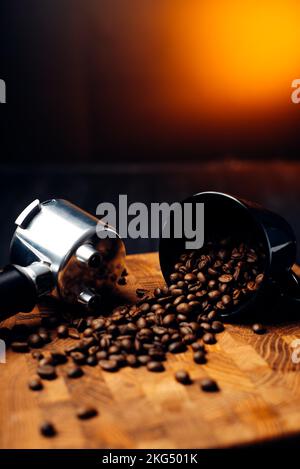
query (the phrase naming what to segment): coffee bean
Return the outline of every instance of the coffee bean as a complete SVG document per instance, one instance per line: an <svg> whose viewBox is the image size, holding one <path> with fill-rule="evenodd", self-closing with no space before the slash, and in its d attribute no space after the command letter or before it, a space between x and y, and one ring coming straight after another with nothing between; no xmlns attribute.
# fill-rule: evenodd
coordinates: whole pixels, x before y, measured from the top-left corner
<svg viewBox="0 0 300 469"><path fill-rule="evenodd" d="M40 377L44 379L51 380L55 379L57 376L55 368L51 365L39 365L38 369L37 367L37 372Z"/></svg>
<svg viewBox="0 0 300 469"><path fill-rule="evenodd" d="M188 282L193 282L197 281L197 277L196 275L192 273L189 273L184 276L184 280Z"/></svg>
<svg viewBox="0 0 300 469"><path fill-rule="evenodd" d="M151 358L147 355L141 355L136 358L138 358L138 362L142 365L146 365L149 361L150 363Z"/></svg>
<svg viewBox="0 0 300 469"><path fill-rule="evenodd" d="M11 343L11 347L13 351L20 353L24 353L29 351L28 343L27 342L15 341Z"/></svg>
<svg viewBox="0 0 300 469"><path fill-rule="evenodd" d="M98 360L97 360L96 356L92 355L90 356L86 359L86 364L90 366L96 366L98 364Z"/></svg>
<svg viewBox="0 0 300 469"><path fill-rule="evenodd" d="M200 364L205 364L207 360L206 361L206 356L204 352L200 350L199 350L194 353L193 358L195 362L195 363Z"/></svg>
<svg viewBox="0 0 300 469"><path fill-rule="evenodd" d="M31 354L32 358L33 358L39 361L44 357L43 353L39 351L33 351Z"/></svg>
<svg viewBox="0 0 300 469"><path fill-rule="evenodd" d="M67 362L67 358L65 354L61 352L57 351L52 351L51 354L52 363L54 366L57 365L63 364Z"/></svg>
<svg viewBox="0 0 300 469"><path fill-rule="evenodd" d="M203 335L202 339L205 344L215 344L216 342L216 340L214 334L213 334L209 332Z"/></svg>
<svg viewBox="0 0 300 469"><path fill-rule="evenodd" d="M98 415L98 410L93 407L86 406L84 407L80 407L76 412L76 416L81 420L86 420L94 417Z"/></svg>
<svg viewBox="0 0 300 469"><path fill-rule="evenodd" d="M208 378L205 378L200 381L200 386L203 391L208 392L214 392L219 391L219 388L216 382L212 379Z"/></svg>
<svg viewBox="0 0 300 469"><path fill-rule="evenodd" d="M147 290L139 288L137 290L136 288L136 293L137 297L141 298L145 296L147 292Z"/></svg>
<svg viewBox="0 0 300 469"><path fill-rule="evenodd" d="M191 308L188 303L180 303L176 308L177 313L178 313L182 314L187 315L191 312Z"/></svg>
<svg viewBox="0 0 300 469"><path fill-rule="evenodd" d="M28 345L32 348L39 348L43 346L44 344L43 339L41 338L39 334L31 334L28 338Z"/></svg>
<svg viewBox="0 0 300 469"><path fill-rule="evenodd" d="M198 342L195 342L191 344L192 349L196 352L199 351L205 352L205 346L202 344Z"/></svg>
<svg viewBox="0 0 300 469"><path fill-rule="evenodd" d="M232 281L233 279L232 275L230 274L225 274L221 275L218 279L221 283L228 283Z"/></svg>
<svg viewBox="0 0 300 469"><path fill-rule="evenodd" d="M155 372L161 372L165 370L165 369L162 363L157 361L150 361L147 363L147 367L148 371Z"/></svg>
<svg viewBox="0 0 300 469"><path fill-rule="evenodd" d="M175 379L180 383L186 385L191 383L191 379L190 376L188 372L184 370L178 370L175 374Z"/></svg>
<svg viewBox="0 0 300 469"><path fill-rule="evenodd" d="M75 378L75 379L81 377L83 375L83 371L82 370L79 366L73 365L67 369L67 376L72 379Z"/></svg>
<svg viewBox="0 0 300 469"><path fill-rule="evenodd" d="M68 334L69 332L69 337L73 339L77 339L76 340L80 339L80 334L76 331L78 330L73 329L69 329Z"/></svg>
<svg viewBox="0 0 300 469"><path fill-rule="evenodd" d="M222 322L218 321L213 321L211 325L211 327L212 331L216 333L220 333L220 332L224 331L224 326Z"/></svg>
<svg viewBox="0 0 300 469"><path fill-rule="evenodd" d="M135 368L135 366L136 368L139 364L137 357L133 354L128 354L126 357L127 364L131 367Z"/></svg>
<svg viewBox="0 0 300 469"><path fill-rule="evenodd" d="M29 380L28 385L29 389L34 390L32 391L37 391L43 389L43 385L41 380L37 377L33 377L33 378Z"/></svg>
<svg viewBox="0 0 300 469"><path fill-rule="evenodd" d="M100 367L104 370L109 372L113 372L118 370L118 364L116 360L106 359L108 360L100 360L99 363Z"/></svg>
<svg viewBox="0 0 300 469"><path fill-rule="evenodd" d="M57 329L57 333L58 337L63 338L69 337L68 336L68 327L65 325L60 325Z"/></svg>
<svg viewBox="0 0 300 469"><path fill-rule="evenodd" d="M54 437L56 434L57 433L55 427L51 422L46 421L41 424L40 429L41 434L46 437Z"/></svg>
<svg viewBox="0 0 300 469"><path fill-rule="evenodd" d="M223 295L222 297L222 301L223 305L227 306L228 305L231 303L231 299L230 295Z"/></svg>
<svg viewBox="0 0 300 469"><path fill-rule="evenodd" d="M266 333L266 329L263 325L259 323L255 323L254 325L253 323L252 329L254 333L259 334L264 334Z"/></svg>
<svg viewBox="0 0 300 469"><path fill-rule="evenodd" d="M185 346L182 342L177 341L172 343L168 346L168 351L172 353L180 353L184 351L185 351L186 347Z"/></svg>
<svg viewBox="0 0 300 469"><path fill-rule="evenodd" d="M221 294L220 291L216 290L212 290L208 292L208 296L211 300L215 300L219 298Z"/></svg>
<svg viewBox="0 0 300 469"><path fill-rule="evenodd" d="M70 356L76 364L82 365L85 364L86 360L86 356L83 353L79 352L72 352L70 355Z"/></svg>

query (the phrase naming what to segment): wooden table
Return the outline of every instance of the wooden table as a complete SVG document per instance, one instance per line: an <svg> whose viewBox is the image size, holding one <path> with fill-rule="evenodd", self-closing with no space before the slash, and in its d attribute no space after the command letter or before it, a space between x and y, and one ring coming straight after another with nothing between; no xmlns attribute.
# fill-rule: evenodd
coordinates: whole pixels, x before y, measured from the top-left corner
<svg viewBox="0 0 300 469"><path fill-rule="evenodd" d="M268 334L261 336L255 335L249 326L228 325L216 345L209 346L209 359L207 365L197 365L193 362L191 352L171 356L166 364L166 372L161 374L148 373L144 368L137 369L125 368L116 373L105 373L98 368L86 367L84 378L77 380L69 380L64 377L64 366L59 367L59 378L54 381L45 382L45 390L38 392L31 392L27 386L28 379L35 372L35 364L30 354L18 354L8 350L7 363L0 365L1 374L0 387L0 448L194 448L228 447L256 443L282 437L300 434L300 364L293 364L291 342L300 336L300 323L291 323L268 327ZM151 288L162 282L156 254L128 256L127 262L129 273L127 289L132 300L137 286ZM79 421L75 416L76 406L83 403L95 405L99 410L99 417L87 421ZM222 392L210 394L199 391L199 378L208 375L216 379ZM59 431L57 437L51 439L40 437L38 429L42 419L51 419ZM195 383L185 387L174 380L174 372L182 368L188 369ZM10 321L23 322L37 318L40 313L36 311L27 316L23 314ZM63 339L55 341L55 346L59 347ZM53 343L47 347L53 350Z"/></svg>

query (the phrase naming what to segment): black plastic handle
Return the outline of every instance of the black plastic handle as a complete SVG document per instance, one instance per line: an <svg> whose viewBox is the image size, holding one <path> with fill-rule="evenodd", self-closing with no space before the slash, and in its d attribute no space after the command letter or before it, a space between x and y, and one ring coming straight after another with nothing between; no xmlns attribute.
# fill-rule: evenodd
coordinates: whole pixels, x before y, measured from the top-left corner
<svg viewBox="0 0 300 469"><path fill-rule="evenodd" d="M0 318L11 316L19 312L28 312L32 310L37 301L37 293L33 282L24 274L12 266L6 266L0 274Z"/></svg>

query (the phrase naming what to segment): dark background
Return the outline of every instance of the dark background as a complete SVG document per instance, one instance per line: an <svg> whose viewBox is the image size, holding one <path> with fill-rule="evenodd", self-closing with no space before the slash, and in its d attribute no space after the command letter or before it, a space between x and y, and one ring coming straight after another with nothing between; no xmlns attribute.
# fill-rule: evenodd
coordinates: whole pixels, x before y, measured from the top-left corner
<svg viewBox="0 0 300 469"><path fill-rule="evenodd" d="M299 178L300 173L299 156L300 107L291 103L291 81L300 76L299 28L289 42L283 42L287 35L280 23L274 23L274 41L267 45L266 52L277 50L276 60L265 65L255 65L255 49L245 46L238 72L232 67L231 54L241 41L239 29L231 31L234 39L232 49L222 55L223 34L226 24L212 22L207 37L202 36L204 20L209 21L209 1L97 0L2 0L0 8L0 77L7 82L7 104L0 106L0 212L2 221L0 263L6 262L9 242L13 229L13 221L21 209L35 198L64 197L93 212L100 201L117 201L118 194L127 193L130 202L176 201L203 190L221 190L255 200L278 212L289 220L300 239ZM157 249L156 240L136 240L127 243L129 253ZM284 13L294 28L294 0L281 2ZM263 27L254 21L249 34L257 43L260 33L262 48L266 39L261 32ZM244 68L248 71L240 85L246 88L242 95L237 87L239 75ZM214 8L233 6L232 0L213 1ZM264 12L269 29L275 16L280 22L280 14ZM250 17L245 11L237 12L242 22ZM291 67L284 60L292 48ZM196 45L189 38L200 37Z"/></svg>

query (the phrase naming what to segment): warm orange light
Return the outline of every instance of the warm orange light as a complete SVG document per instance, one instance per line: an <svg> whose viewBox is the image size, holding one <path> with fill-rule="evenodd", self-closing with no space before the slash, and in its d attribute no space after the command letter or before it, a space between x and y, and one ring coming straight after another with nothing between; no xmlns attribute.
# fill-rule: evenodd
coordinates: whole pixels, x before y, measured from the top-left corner
<svg viewBox="0 0 300 469"><path fill-rule="evenodd" d="M171 69L173 78L169 84L169 99L177 102L179 108L186 113L202 113L205 118L219 116L240 116L241 109L250 112L290 104L291 80L300 76L300 0L218 0L200 1L192 0L178 1L174 0L173 13L168 16L168 27Z"/></svg>

